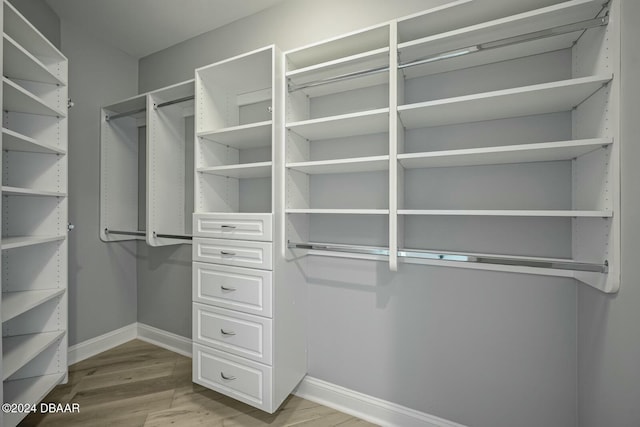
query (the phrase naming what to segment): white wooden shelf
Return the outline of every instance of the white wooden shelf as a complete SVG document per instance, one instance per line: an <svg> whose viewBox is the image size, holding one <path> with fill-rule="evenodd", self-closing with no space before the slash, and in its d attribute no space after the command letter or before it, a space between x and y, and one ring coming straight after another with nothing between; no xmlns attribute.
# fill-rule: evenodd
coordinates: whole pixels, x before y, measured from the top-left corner
<svg viewBox="0 0 640 427"><path fill-rule="evenodd" d="M2 186L2 194L6 196L36 196L59 197L66 197L67 193L51 191L37 190L32 189L15 187L7 186Z"/></svg>
<svg viewBox="0 0 640 427"><path fill-rule="evenodd" d="M54 332L45 332L41 333L15 336L9 336L3 337L2 350L3 381L12 375L32 360L43 351L63 336L66 331L56 331Z"/></svg>
<svg viewBox="0 0 640 427"><path fill-rule="evenodd" d="M66 154L66 151L57 147L39 142L34 139L9 129L2 128L2 149L6 151L31 152L49 154Z"/></svg>
<svg viewBox="0 0 640 427"><path fill-rule="evenodd" d="M555 5L495 20L405 42L399 44L398 49L404 62L408 60L495 41L587 20L595 18L602 10L603 1L597 0L574 0ZM581 31L576 31L572 36L576 40L581 35ZM502 60L510 59L509 55ZM523 52L523 57L528 53Z"/></svg>
<svg viewBox="0 0 640 427"><path fill-rule="evenodd" d="M486 165L520 163L541 162L573 159L593 151L609 145L613 142L611 138L590 139L552 142L466 149L416 153L398 154L398 162L406 169Z"/></svg>
<svg viewBox="0 0 640 427"><path fill-rule="evenodd" d="M456 210L438 209L427 210L415 209L399 209L397 214L402 215L444 216L496 216L519 217L582 217L586 218L591 217L598 217L603 218L612 217L613 213L609 211L568 210L468 210L460 209Z"/></svg>
<svg viewBox="0 0 640 427"><path fill-rule="evenodd" d="M10 292L2 293L2 322L9 320L38 306L65 293L66 289L45 289L43 290L37 290Z"/></svg>
<svg viewBox="0 0 640 427"><path fill-rule="evenodd" d="M31 93L5 77L3 77L3 109L6 111L16 112L57 117L66 117L65 113L48 105L45 101Z"/></svg>
<svg viewBox="0 0 640 427"><path fill-rule="evenodd" d="M356 215L389 215L389 209L286 209L286 214L333 214Z"/></svg>
<svg viewBox="0 0 640 427"><path fill-rule="evenodd" d="M35 404L39 402L51 392L55 386L61 383L65 377L66 373L60 374L53 374L35 377L4 382L4 394L3 398L4 402L15 403L30 403ZM4 413L3 418L5 425L16 425L28 414L22 413Z"/></svg>
<svg viewBox="0 0 640 427"><path fill-rule="evenodd" d="M389 155L378 156L355 158L333 160L313 161L305 162L289 163L285 166L290 169L309 174L332 174L383 171L389 169Z"/></svg>
<svg viewBox="0 0 640 427"><path fill-rule="evenodd" d="M197 172L222 176L232 178L242 179L271 177L272 173L272 162L259 162L254 163L220 166L212 167L198 168Z"/></svg>
<svg viewBox="0 0 640 427"><path fill-rule="evenodd" d="M4 57L3 70L3 74L8 77L18 79L58 85L64 85L65 83L48 69L41 61L26 50L10 37L7 34L3 34Z"/></svg>
<svg viewBox="0 0 640 427"><path fill-rule="evenodd" d="M245 149L267 147L271 146L272 128L272 120L262 122L254 123L212 131L200 132L196 136L206 140L222 144L239 149Z"/></svg>
<svg viewBox="0 0 640 427"><path fill-rule="evenodd" d="M67 237L64 235L58 235L56 236L31 236L9 237L2 237L1 244L1 249L6 250L29 246L64 240Z"/></svg>
<svg viewBox="0 0 640 427"><path fill-rule="evenodd" d="M288 123L286 128L309 140L320 140L380 133L389 131L389 108L383 108L362 112L352 113L341 115Z"/></svg>
<svg viewBox="0 0 640 427"><path fill-rule="evenodd" d="M8 2L4 0L4 22L3 31L20 44L25 49L33 55L39 57L50 58L56 61L65 61L66 59L64 55L44 36L29 22Z"/></svg>
<svg viewBox="0 0 640 427"><path fill-rule="evenodd" d="M336 60L340 61L344 58L349 58L359 54L376 51L376 50L389 45L389 24L382 24L363 29L316 43L291 50L286 53L288 73L292 73L295 70L301 70L308 69L316 65L330 63Z"/></svg>
<svg viewBox="0 0 640 427"><path fill-rule="evenodd" d="M613 78L610 74L606 76L594 76L508 89L444 99L399 106L398 111L404 127L408 129L464 123L558 112L571 110L606 84Z"/></svg>
<svg viewBox="0 0 640 427"><path fill-rule="evenodd" d="M365 52L292 71L287 73L288 91L300 90L310 97L314 97L385 84L388 84L389 48L385 47ZM379 68L379 72L361 75L354 78L342 79L341 76Z"/></svg>

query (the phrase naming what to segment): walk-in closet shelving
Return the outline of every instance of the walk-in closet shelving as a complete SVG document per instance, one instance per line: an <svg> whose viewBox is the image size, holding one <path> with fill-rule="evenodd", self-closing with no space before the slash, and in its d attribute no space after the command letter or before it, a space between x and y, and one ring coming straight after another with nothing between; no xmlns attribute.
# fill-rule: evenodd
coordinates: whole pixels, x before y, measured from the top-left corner
<svg viewBox="0 0 640 427"><path fill-rule="evenodd" d="M304 292L299 270L296 265L287 266L283 258L276 255L282 240L273 238L282 234L281 193L274 188L283 188L281 143L283 120L281 55L275 46L271 46L219 62L196 70L195 212L193 219L193 334L194 348L193 381L271 413L275 411L306 373L306 359L304 329Z"/></svg>
<svg viewBox="0 0 640 427"><path fill-rule="evenodd" d="M3 2L3 92L2 169L2 284L1 313L3 330L2 353L3 403L37 403L55 386L67 378L67 234L68 230L67 213L67 59L9 3ZM6 426L16 426L25 414L5 413L1 423Z"/></svg>
<svg viewBox="0 0 640 427"><path fill-rule="evenodd" d="M389 185L389 77L391 28L386 23L291 51L285 53L286 101L286 136L285 143L286 189L285 208L288 238L307 241L317 235L319 240L338 238L338 242L345 238L332 231L348 228L351 233L360 233L352 241L383 245L388 245ZM363 69L371 70L363 75L357 72Z"/></svg>
<svg viewBox="0 0 640 427"><path fill-rule="evenodd" d="M146 219L147 243L152 246L191 243L193 203L193 193L194 101L194 81L192 80L149 92L147 102L146 155Z"/></svg>
<svg viewBox="0 0 640 427"><path fill-rule="evenodd" d="M101 186L100 201L100 238L104 241L145 240L146 233L145 208L146 178L141 172L146 162L144 135L147 124L147 94L141 94L102 108L101 115L101 135L100 144L101 148L100 167Z"/></svg>
<svg viewBox="0 0 640 427"><path fill-rule="evenodd" d="M540 2L482 2L461 0L391 22L389 76L392 82L389 92L389 152L376 154L389 157L389 244L371 246L385 247L392 270L399 261L574 277L605 292L616 292L618 284L619 242L619 215L618 66L619 34L617 1L570 0L533 10ZM328 165L323 158L309 158L310 147L317 146L310 136L322 138L323 123L287 123L287 213L318 212L312 198L322 196L322 190L307 180L315 174L352 168L376 168L383 159L375 156ZM364 244L352 233L343 233L339 241L328 240L328 233L309 234L310 224L300 219L287 230L290 249L305 249L305 243L315 242L309 253L350 256L344 246L332 253L333 243L357 246ZM305 111L304 101L296 98L295 92L322 89L386 72L378 66L365 66L333 79L324 75L315 80L288 83L287 114ZM344 119L349 134L357 134L357 124ZM365 100L355 91L350 91L351 105ZM329 46L339 43L339 38L328 41ZM363 250L352 251L362 258ZM477 261L489 256L492 262Z"/></svg>

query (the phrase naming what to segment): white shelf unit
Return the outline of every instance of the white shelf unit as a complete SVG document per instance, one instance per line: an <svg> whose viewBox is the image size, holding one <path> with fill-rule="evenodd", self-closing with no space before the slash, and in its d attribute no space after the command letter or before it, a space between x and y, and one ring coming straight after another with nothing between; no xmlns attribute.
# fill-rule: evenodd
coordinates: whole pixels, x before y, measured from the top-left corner
<svg viewBox="0 0 640 427"><path fill-rule="evenodd" d="M342 246L351 244L388 248L389 267L395 271L401 262L425 262L405 257L407 249L513 258L503 264L482 265L482 269L574 277L605 292L617 292L619 280L620 221L619 214L619 1L571 0L540 8L540 1L488 3L460 0L387 23L389 27L389 100L382 108L389 108L388 152L359 156L339 154L342 148L325 144L338 138L380 131L379 110L339 111L337 115L323 114L332 99L348 95L348 105L364 105L369 99L361 84L350 91L347 85L360 79L367 80L380 74L380 62L357 68L359 58L379 58L385 44L356 51L350 37L363 37L367 29L286 54L289 80L287 99L287 199L285 207L289 226L285 237L297 257L305 242L325 242L327 256L349 256ZM328 227L338 227L340 231L322 230L311 222L336 213L347 219L362 209L371 212L388 210L389 242L363 241L353 230L335 221L323 220ZM383 154L388 157L389 192L382 190L380 183L369 179L368 188L389 197L387 206L355 205L366 191L336 180L341 172L353 179L357 171L381 167ZM526 265L526 257L569 261L567 269ZM478 263L433 259L429 264L478 269ZM339 65L354 74L332 83L329 68ZM348 205L338 206L342 189L353 195ZM344 41L343 57L332 57L328 52ZM313 104L316 95L321 101L317 108L296 93L306 91ZM336 189L326 200L334 205L322 204L327 189ZM299 67L291 64L303 52L304 61ZM339 254L331 253L331 243L341 244ZM299 80L306 73L318 77ZM354 250L354 257L368 256ZM327 91L338 86L340 93ZM322 153L314 158L313 148Z"/></svg>
<svg viewBox="0 0 640 427"><path fill-rule="evenodd" d="M279 256L281 240L273 237L283 235L281 204L283 181L284 166L281 149L283 126L283 79L281 53L273 45L196 70L195 212L193 219L193 332L194 348L193 381L273 414L306 373L306 360L304 318L304 280L297 265L289 265Z"/></svg>
<svg viewBox="0 0 640 427"><path fill-rule="evenodd" d="M357 232L352 242L364 242L386 246L388 242L389 188L390 163L389 148L390 114L391 108L389 92L390 68L393 58L390 48L393 27L388 23L371 27L285 53L286 103L285 145L286 193L283 209L286 215L286 239L294 241L321 241L335 238L333 230L349 228L350 234ZM286 258L294 259L298 254L287 249L286 240L283 244ZM363 70L372 70L364 74L358 74Z"/></svg>
<svg viewBox="0 0 640 427"><path fill-rule="evenodd" d="M245 212L266 213L273 212L273 141L274 124L273 120L274 98L273 49L267 48L201 68L196 71L196 111L199 115L196 120L195 193L196 204L194 212Z"/></svg>
<svg viewBox="0 0 640 427"><path fill-rule="evenodd" d="M145 240L146 232L145 204L146 180L143 171L146 164L146 150L145 135L147 124L147 94L142 94L102 108L101 115L101 134L100 145L101 149L100 166L101 189L100 198L100 237L104 242L131 240Z"/></svg>
<svg viewBox="0 0 640 427"><path fill-rule="evenodd" d="M155 91L148 94L147 104L148 118L146 137L146 234L147 243L152 246L161 246L175 244L191 244L192 216L194 209L193 192L194 160L194 123L195 87L193 79Z"/></svg>
<svg viewBox="0 0 640 427"><path fill-rule="evenodd" d="M67 315L68 251L67 236L68 218L67 195L67 72L67 59L6 0L3 7L3 66L2 193L2 294L1 301L3 402L38 403L57 384L67 380ZM26 414L3 414L2 425L16 426Z"/></svg>

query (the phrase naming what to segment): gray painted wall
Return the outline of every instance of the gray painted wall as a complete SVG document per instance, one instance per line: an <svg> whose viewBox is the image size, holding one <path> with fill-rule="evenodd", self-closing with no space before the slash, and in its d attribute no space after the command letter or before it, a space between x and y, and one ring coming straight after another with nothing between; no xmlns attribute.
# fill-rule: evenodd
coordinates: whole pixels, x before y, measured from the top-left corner
<svg viewBox="0 0 640 427"><path fill-rule="evenodd" d="M56 13L46 4L44 0L11 0L12 5L20 12L46 37L59 49L61 45L61 27L60 20Z"/></svg>
<svg viewBox="0 0 640 427"><path fill-rule="evenodd" d="M308 283L308 327L309 375L460 423L482 427L576 426L577 414L577 332L576 285L571 280L419 266L404 266L399 273L391 274L386 263L322 258L309 258L305 267ZM381 0L290 0L278 6L141 59L139 81L140 92L150 90L192 78L194 68L272 43L286 50L427 8L441 2L408 0L392 2ZM190 338L190 246L157 249L140 245L138 271L138 309L140 321Z"/></svg>
<svg viewBox="0 0 640 427"><path fill-rule="evenodd" d="M640 85L637 72L640 68L640 51L637 44L640 39L640 28L637 23L640 18L640 2L633 0L622 0L622 84L624 88L622 92L621 126L622 154L622 213L622 257L620 290L618 294L607 297L589 288L579 289L579 427L640 427L640 264L637 259L640 252L640 228L637 223L640 216L640 193L637 186L640 181L640 169L637 165L640 155L638 112L640 108Z"/></svg>
<svg viewBox="0 0 640 427"><path fill-rule="evenodd" d="M103 243L99 237L100 107L137 94L137 60L105 44L78 30L72 24L62 22L62 50L69 60L69 97L76 103L69 113L69 217L76 229L69 234L69 345L73 345L136 322L136 244L132 242L124 243Z"/></svg>

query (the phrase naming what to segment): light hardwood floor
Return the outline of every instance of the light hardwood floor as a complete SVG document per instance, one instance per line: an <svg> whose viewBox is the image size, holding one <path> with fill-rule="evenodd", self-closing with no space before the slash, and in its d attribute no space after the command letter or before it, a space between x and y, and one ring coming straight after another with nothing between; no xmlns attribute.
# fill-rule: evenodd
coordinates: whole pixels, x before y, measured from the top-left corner
<svg viewBox="0 0 640 427"><path fill-rule="evenodd" d="M291 395L276 413L271 415L195 384L191 380L191 359L138 340L134 340L71 366L69 370L69 382L54 389L43 401L57 403L79 403L80 414L30 414L19 426L89 426L94 427L109 426L132 427L185 426L239 427L270 426L364 427L374 425L364 421Z"/></svg>

